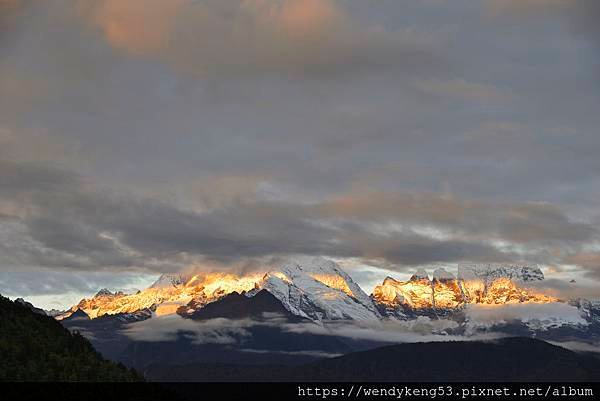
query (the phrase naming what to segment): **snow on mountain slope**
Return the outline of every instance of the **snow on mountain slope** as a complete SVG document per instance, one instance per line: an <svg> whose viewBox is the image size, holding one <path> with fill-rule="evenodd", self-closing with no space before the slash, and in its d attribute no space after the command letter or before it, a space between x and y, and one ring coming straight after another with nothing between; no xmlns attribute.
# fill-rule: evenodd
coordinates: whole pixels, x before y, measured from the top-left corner
<svg viewBox="0 0 600 401"><path fill-rule="evenodd" d="M49 310L45 310L46 315L53 317L56 317L61 315L65 313L65 311L64 310L60 310L53 308Z"/></svg>
<svg viewBox="0 0 600 401"><path fill-rule="evenodd" d="M148 288L169 288L173 287L177 288L183 286L187 280L181 275L175 274L163 274Z"/></svg>
<svg viewBox="0 0 600 401"><path fill-rule="evenodd" d="M265 289L278 298L291 313L317 321L349 319L365 321L375 321L379 319L380 315L372 300L362 290L335 262L319 257L300 257L283 264L279 269L268 272L257 285L257 289Z"/></svg>
<svg viewBox="0 0 600 401"><path fill-rule="evenodd" d="M593 324L600 325L600 299L587 299L580 298L569 301L569 304L579 309L581 314L589 323Z"/></svg>
<svg viewBox="0 0 600 401"><path fill-rule="evenodd" d="M416 281L423 280L429 281L429 276L427 272L424 268L420 268L411 276L410 280L412 281Z"/></svg>
<svg viewBox="0 0 600 401"><path fill-rule="evenodd" d="M94 297L108 296L112 296L116 294L114 294L109 290L105 288L102 288L102 289L98 291Z"/></svg>

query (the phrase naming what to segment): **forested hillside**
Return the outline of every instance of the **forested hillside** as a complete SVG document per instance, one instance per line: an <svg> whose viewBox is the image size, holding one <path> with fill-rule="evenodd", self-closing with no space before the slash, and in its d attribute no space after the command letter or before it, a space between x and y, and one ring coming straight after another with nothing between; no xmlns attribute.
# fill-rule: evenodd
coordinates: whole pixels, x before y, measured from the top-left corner
<svg viewBox="0 0 600 401"><path fill-rule="evenodd" d="M136 372L116 363L105 360L82 335L70 332L54 319L34 312L27 307L0 296L0 381L138 381L142 379Z"/></svg>

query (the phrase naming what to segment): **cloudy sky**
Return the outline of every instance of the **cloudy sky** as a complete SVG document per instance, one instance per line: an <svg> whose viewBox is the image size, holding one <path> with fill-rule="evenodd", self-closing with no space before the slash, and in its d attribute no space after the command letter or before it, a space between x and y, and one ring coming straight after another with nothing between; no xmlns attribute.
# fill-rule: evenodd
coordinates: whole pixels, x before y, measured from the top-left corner
<svg viewBox="0 0 600 401"><path fill-rule="evenodd" d="M600 296L600 156L600 2L593 0L245 0L0 0L0 293L32 299L45 306L63 306L102 287L127 288L144 286L160 273L191 269L253 270L291 254L325 255L340 261L367 292L388 273L402 277L419 266L445 265L452 271L460 261L539 263L552 283L576 278L578 292Z"/></svg>

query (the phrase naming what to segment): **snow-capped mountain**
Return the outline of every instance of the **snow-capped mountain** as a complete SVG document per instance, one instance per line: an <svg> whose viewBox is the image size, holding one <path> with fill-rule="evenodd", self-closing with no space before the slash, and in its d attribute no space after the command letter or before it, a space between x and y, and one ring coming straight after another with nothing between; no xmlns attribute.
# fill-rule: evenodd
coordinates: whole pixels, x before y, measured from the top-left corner
<svg viewBox="0 0 600 401"><path fill-rule="evenodd" d="M461 266L456 276L442 268L435 269L431 275L421 268L407 282L388 277L368 296L353 279L334 262L320 257L298 257L287 261L277 268L264 273L257 273L241 276L229 273L201 273L188 279L179 275L162 275L151 287L133 294L128 294L101 289L94 297L83 300L66 313L55 317L60 320L79 313L93 320L106 316L127 322L176 313L184 317L203 317L202 308L231 294L237 293L249 298L266 291L292 315L322 324L341 320L377 323L383 319L408 321L416 319L450 320L455 328L452 334L465 334L497 330L520 334L535 333L553 338L569 336L588 338L593 335L600 339L600 302L581 299L565 302L526 287L529 282L543 280L543 273L537 267L488 265L482 266Z"/></svg>
<svg viewBox="0 0 600 401"><path fill-rule="evenodd" d="M430 281L427 272L418 271L406 282L387 277L381 285L376 287L372 296L382 315L390 319L409 320L422 317L439 320L446 320L455 324L454 328L450 330L451 334L470 336L483 333L502 333L506 335L534 336L552 341L582 341L592 345L600 342L600 301L596 300L577 299L566 302L526 287L529 282L544 280L543 273L537 267L484 265L486 266L461 266L456 280L450 272L438 268Z"/></svg>
<svg viewBox="0 0 600 401"><path fill-rule="evenodd" d="M429 280L429 276L427 272L424 268L420 268L411 276L410 280L413 281L426 280L428 281Z"/></svg>
<svg viewBox="0 0 600 401"><path fill-rule="evenodd" d="M570 305L577 307L581 312L582 317L591 324L596 324L600 327L600 299L593 299L591 300L580 298L573 300L569 301Z"/></svg>
<svg viewBox="0 0 600 401"><path fill-rule="evenodd" d="M545 303L558 301L555 298L521 287L520 283L524 285L533 281L539 281L544 279L542 271L538 267L522 266L482 265L459 265L457 278L443 268L435 269L431 281L427 272L422 269L418 270L408 281L402 282L389 277L373 290L372 298L384 316L399 318L404 320L418 315L433 316L438 317L448 315L470 304L483 304L492 305L522 303Z"/></svg>
<svg viewBox="0 0 600 401"><path fill-rule="evenodd" d="M131 313L144 309L149 309L160 315L178 313L184 316L233 292L244 293L250 297L264 289L276 297L288 311L300 317L308 318L314 321L345 320L377 321L381 316L374 302L360 287L357 283L334 262L321 257L299 257L290 260L278 268L265 273L256 273L242 276L226 273L201 273L188 279L180 275L164 274L150 287L135 294L127 294L101 289L94 297L82 300L68 312L59 317L63 318L80 309L92 318L108 315Z"/></svg>
<svg viewBox="0 0 600 401"><path fill-rule="evenodd" d="M166 288L173 288L171 287L177 288L182 286L186 284L186 279L183 275L175 274L163 274L149 287L159 289Z"/></svg>
<svg viewBox="0 0 600 401"><path fill-rule="evenodd" d="M335 262L319 257L304 257L291 260L283 265L278 270L268 272L257 285L257 290L265 289L279 299L287 310L296 315L316 321L349 319L367 321L374 321L379 319L380 315L371 299Z"/></svg>
<svg viewBox="0 0 600 401"><path fill-rule="evenodd" d="M439 267L440 268L435 269L433 273L433 277L432 280L435 281L442 281L455 280L455 276L451 273L447 271L443 268Z"/></svg>
<svg viewBox="0 0 600 401"><path fill-rule="evenodd" d="M260 276L254 283L253 287L246 292L246 296L250 298L262 290L266 290L279 300L288 311L297 316L307 318L317 322L343 319L369 321L377 321L381 317L374 303L358 284L334 262L321 257L298 257L289 260L280 267ZM178 313L184 314L192 314L210 301L202 293L196 297L184 308L180 309ZM227 292L222 292L221 297L235 290L231 289Z"/></svg>
<svg viewBox="0 0 600 401"><path fill-rule="evenodd" d="M116 290L113 292L105 288L104 288L100 290L95 294L94 298L98 298L105 297L111 298L123 296L128 294L123 291Z"/></svg>
<svg viewBox="0 0 600 401"><path fill-rule="evenodd" d="M53 308L54 309L45 310L46 315L53 317L56 317L61 315L65 313L67 311L55 309Z"/></svg>
<svg viewBox="0 0 600 401"><path fill-rule="evenodd" d="M106 296L112 296L113 294L111 291L105 288L102 288L104 289L100 289L96 294L95 297Z"/></svg>

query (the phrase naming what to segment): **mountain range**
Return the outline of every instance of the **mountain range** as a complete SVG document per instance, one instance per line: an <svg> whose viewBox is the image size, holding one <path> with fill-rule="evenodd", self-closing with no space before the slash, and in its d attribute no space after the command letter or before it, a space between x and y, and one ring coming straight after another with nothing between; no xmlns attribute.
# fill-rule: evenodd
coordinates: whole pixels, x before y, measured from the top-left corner
<svg viewBox="0 0 600 401"><path fill-rule="evenodd" d="M125 354L133 352L135 359L128 361L142 371L146 379L163 382L200 381L306 381L375 381L379 382L424 381L572 381L587 382L597 380L600 375L600 358L589 355L583 355L538 340L526 338L506 338L483 342L472 341L429 342L373 347L354 353L348 345L330 337L327 346L338 348L344 355L327 357L305 358L293 353L266 358L249 352L244 360L240 360L241 352L221 347L199 347L182 341L161 342L131 345L125 349ZM138 373L123 366L104 360L78 332L71 333L53 319L35 310L31 304L0 297L0 317L4 323L0 328L0 381L141 381ZM242 318L255 317L260 320L265 318L265 313L277 314L286 323L299 323L306 319L291 314L265 289L250 297L234 293L206 306L193 317L205 322L233 313ZM91 320L80 310L66 318L65 322L119 322L125 325L125 320L107 316ZM252 333L265 346L277 347L280 341L290 341L272 331ZM323 347L323 337L298 334L290 343L305 349L313 340ZM161 388L146 389L159 392L146 399L165 399L174 395Z"/></svg>
<svg viewBox="0 0 600 401"><path fill-rule="evenodd" d="M104 357L135 368L150 379L193 379L195 372L202 378L207 370L220 365L223 380L229 375L244 378L234 366L248 366L247 372L267 372L275 366L285 366L281 374L267 377L292 378L309 376L324 361L399 343L448 342L466 342L467 346L478 341L494 342L509 350L514 348L498 342L500 338L516 336L541 339L587 352L596 350L600 339L600 302L582 299L562 300L534 289L534 285L545 279L538 267L497 265L460 265L456 276L443 269L436 269L431 277L422 269L405 282L388 277L368 296L336 262L322 258L304 257L290 260L273 270L241 276L228 273L206 273L189 276L164 274L149 288L133 293L103 289L55 317L65 327L86 336ZM180 371L184 365L189 367L189 372L173 378L169 372Z"/></svg>
<svg viewBox="0 0 600 401"><path fill-rule="evenodd" d="M69 310L56 316L61 321L80 309L92 319L107 315L145 315L161 316L175 314L189 318L198 311L232 293L242 294L249 299L264 290L273 295L290 314L321 324L339 321L351 321L365 323L392 320L408 321L422 317L451 320L463 323L469 321L471 330L477 322L473 318L478 310L543 311L548 319L535 317L530 322L529 327L547 328L565 325L576 326L581 329L598 324L600 301L581 299L563 300L533 289L532 284L545 280L540 268L529 266L490 265L460 265L457 276L441 268L434 270L432 278L421 268L407 282L388 277L368 296L355 281L334 262L320 257L304 257L288 261L275 270L242 276L226 273L205 273L188 277L166 273L147 289L130 294L102 289L92 298L84 299Z"/></svg>

